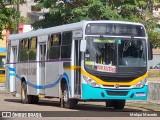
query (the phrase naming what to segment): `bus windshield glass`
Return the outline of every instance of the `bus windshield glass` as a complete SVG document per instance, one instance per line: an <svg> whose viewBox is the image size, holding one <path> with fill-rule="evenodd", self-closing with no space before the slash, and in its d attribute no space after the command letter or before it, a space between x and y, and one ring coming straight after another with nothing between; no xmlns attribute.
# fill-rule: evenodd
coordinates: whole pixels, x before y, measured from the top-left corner
<svg viewBox="0 0 160 120"><path fill-rule="evenodd" d="M98 37L88 36L86 40L87 40L87 48L85 54L85 67L88 69L96 71L99 71L113 73L119 72L117 68L122 68L127 69L127 67L140 68L145 67L147 66L146 59L146 46L145 39L135 38L114 38L108 37L110 38L104 37L102 38Z"/></svg>
<svg viewBox="0 0 160 120"><path fill-rule="evenodd" d="M0 56L0 68L5 68L5 58L6 60L5 56Z"/></svg>
<svg viewBox="0 0 160 120"><path fill-rule="evenodd" d="M86 34L89 35L107 35L122 36L129 36L133 35L131 36L141 37L145 37L145 32L144 27L140 25L124 24L120 23L122 24L118 23L89 23L88 25L87 23L86 30Z"/></svg>

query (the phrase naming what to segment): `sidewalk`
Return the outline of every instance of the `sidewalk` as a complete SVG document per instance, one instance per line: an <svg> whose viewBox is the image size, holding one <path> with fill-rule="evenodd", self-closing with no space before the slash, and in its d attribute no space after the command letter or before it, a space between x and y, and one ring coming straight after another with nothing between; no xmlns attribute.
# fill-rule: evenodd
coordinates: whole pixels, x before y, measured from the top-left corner
<svg viewBox="0 0 160 120"><path fill-rule="evenodd" d="M148 80L150 82L156 82L160 83L160 78L158 77L149 77Z"/></svg>
<svg viewBox="0 0 160 120"><path fill-rule="evenodd" d="M146 104L150 103L155 104L159 104L160 106L160 100L152 100L146 99L148 100L127 100L127 103L141 103Z"/></svg>

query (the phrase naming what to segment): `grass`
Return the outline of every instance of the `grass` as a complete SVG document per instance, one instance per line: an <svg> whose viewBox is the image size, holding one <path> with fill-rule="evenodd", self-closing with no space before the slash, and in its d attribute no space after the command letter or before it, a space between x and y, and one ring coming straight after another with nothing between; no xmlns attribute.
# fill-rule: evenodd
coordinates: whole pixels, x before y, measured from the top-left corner
<svg viewBox="0 0 160 120"><path fill-rule="evenodd" d="M144 103L139 103L135 102L137 103L132 102L128 102L127 101L126 106L131 107L136 107L145 109L149 111L160 111L160 104L156 104L148 102Z"/></svg>

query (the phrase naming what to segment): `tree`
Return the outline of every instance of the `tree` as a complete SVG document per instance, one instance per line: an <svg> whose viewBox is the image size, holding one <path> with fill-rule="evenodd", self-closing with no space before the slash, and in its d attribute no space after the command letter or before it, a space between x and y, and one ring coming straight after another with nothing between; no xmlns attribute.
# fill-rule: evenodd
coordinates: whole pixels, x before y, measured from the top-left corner
<svg viewBox="0 0 160 120"><path fill-rule="evenodd" d="M33 27L36 29L40 28L44 28L58 25L70 23L79 21L84 20L122 20L142 23L146 27L149 37L150 41L154 44L154 47L158 47L160 43L158 42L159 40L157 36L160 34L154 31L153 32L153 28L157 26L158 19L154 17L152 13L154 4L160 2L160 0L35 0L39 2L40 3L36 7L43 8L50 8L50 12L46 14L45 15L45 19L33 23Z"/></svg>
<svg viewBox="0 0 160 120"><path fill-rule="evenodd" d="M14 20L14 19L19 17L19 16L15 11L13 8L6 8L5 4L6 0L1 0L0 3L0 39L3 39L1 35L2 35L2 31L5 29L9 29L11 32L11 34L14 30L15 25Z"/></svg>
<svg viewBox="0 0 160 120"><path fill-rule="evenodd" d="M45 19L38 21L33 24L34 28L38 29L39 28L44 28L58 25L70 23L77 22L83 20L111 20L118 20L122 19L120 15L118 15L117 11L116 11L107 5L105 0L76 0L72 1L66 0L61 1L53 0L39 0L39 5L38 3L37 7L42 8L50 8L50 12L46 14L45 15ZM53 4L50 4L51 3Z"/></svg>
<svg viewBox="0 0 160 120"><path fill-rule="evenodd" d="M160 2L160 0L107 0L108 4L113 8L118 10L118 12L121 16L129 21L135 22L139 22L143 24L144 24L145 28L146 27L149 39L152 43L154 48L160 47L160 33L153 30L153 28L157 26L158 20L158 18L155 18L153 15L153 6L155 6L155 4L160 6L158 3Z"/></svg>
<svg viewBox="0 0 160 120"><path fill-rule="evenodd" d="M160 32L156 32L152 30L148 30L147 32L149 37L149 39L151 42L153 46L153 48L160 48Z"/></svg>

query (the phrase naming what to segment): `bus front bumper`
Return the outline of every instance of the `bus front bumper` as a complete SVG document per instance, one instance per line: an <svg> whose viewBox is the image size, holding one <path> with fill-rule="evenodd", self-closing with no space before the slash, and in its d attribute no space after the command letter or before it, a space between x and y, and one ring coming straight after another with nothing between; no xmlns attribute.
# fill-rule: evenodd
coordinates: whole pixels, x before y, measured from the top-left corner
<svg viewBox="0 0 160 120"><path fill-rule="evenodd" d="M145 86L141 88L124 89L113 89L99 88L95 88L90 86L86 84L82 84L82 100L104 100L104 101L108 99L114 99L131 100L146 100L147 98L148 90L148 86Z"/></svg>

